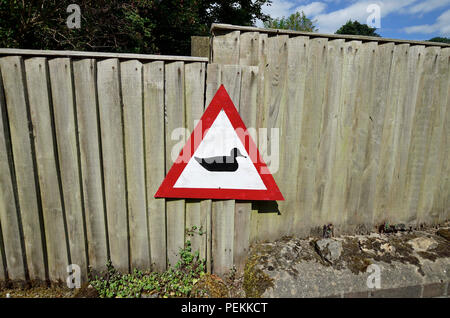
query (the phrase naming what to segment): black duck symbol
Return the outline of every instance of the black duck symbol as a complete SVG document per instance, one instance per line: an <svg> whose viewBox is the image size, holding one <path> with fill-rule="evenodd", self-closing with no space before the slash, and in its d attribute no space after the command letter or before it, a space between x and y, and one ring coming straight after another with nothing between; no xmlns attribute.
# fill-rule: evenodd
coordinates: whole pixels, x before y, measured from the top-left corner
<svg viewBox="0 0 450 318"><path fill-rule="evenodd" d="M225 172L233 172L237 170L239 166L236 157L242 157L246 158L247 157L241 154L238 148L233 148L230 153L230 156L219 156L206 158L202 158L194 157L197 162L204 168L209 171L220 172L218 171Z"/></svg>

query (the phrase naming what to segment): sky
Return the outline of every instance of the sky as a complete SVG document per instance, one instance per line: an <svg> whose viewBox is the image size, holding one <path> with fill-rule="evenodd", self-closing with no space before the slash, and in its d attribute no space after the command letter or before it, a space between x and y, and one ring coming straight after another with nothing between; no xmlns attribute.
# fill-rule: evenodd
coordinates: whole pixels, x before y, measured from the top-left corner
<svg viewBox="0 0 450 318"><path fill-rule="evenodd" d="M272 5L263 7L263 12L275 18L289 15L298 11L304 11L307 17L313 19L320 33L333 33L350 19L378 27L376 32L383 37L390 38L414 40L427 40L437 36L444 37L450 37L450 0L324 0L272 0ZM262 27L262 22L258 21L256 25ZM376 19L377 15L381 18Z"/></svg>

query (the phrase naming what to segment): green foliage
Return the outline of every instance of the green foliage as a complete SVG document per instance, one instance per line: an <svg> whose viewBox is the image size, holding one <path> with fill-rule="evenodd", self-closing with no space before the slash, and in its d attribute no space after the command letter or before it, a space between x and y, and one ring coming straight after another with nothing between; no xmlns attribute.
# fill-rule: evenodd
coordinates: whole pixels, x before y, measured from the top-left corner
<svg viewBox="0 0 450 318"><path fill-rule="evenodd" d="M370 27L366 24L362 24L357 21L352 21L350 20L335 32L336 34L357 35L369 36L380 37L380 35L375 32L377 28L372 28Z"/></svg>
<svg viewBox="0 0 450 318"><path fill-rule="evenodd" d="M315 21L310 20L312 19L307 18L303 11L301 12L297 12L293 14L286 18L285 17L274 19L270 19L264 22L264 27L268 28L283 29L293 30L297 31L316 32L318 29L314 25Z"/></svg>
<svg viewBox="0 0 450 318"><path fill-rule="evenodd" d="M450 44L450 38L444 37L435 37L427 41L433 42L437 42Z"/></svg>
<svg viewBox="0 0 450 318"><path fill-rule="evenodd" d="M144 272L136 270L130 274L122 274L115 269L110 262L108 262L106 271L95 277L90 279L90 283L97 291L100 297L105 298L129 298L140 297L144 294L156 294L161 297L189 297L194 284L205 274L205 260L200 259L198 251L192 253L191 242L187 241L184 248L180 250L180 259L175 266L162 273L154 272Z"/></svg>
<svg viewBox="0 0 450 318"><path fill-rule="evenodd" d="M267 20L269 16L262 14L261 9L264 4L270 4L270 0L236 0L232 1L190 0L84 0L76 1L81 11L81 29L69 29L66 24L69 15L66 11L68 5L74 3L74 0L36 0L32 1L0 0L0 47L16 48L122 52L190 55L190 36L195 35L208 35L211 23L218 22L243 25L253 25L257 19Z"/></svg>

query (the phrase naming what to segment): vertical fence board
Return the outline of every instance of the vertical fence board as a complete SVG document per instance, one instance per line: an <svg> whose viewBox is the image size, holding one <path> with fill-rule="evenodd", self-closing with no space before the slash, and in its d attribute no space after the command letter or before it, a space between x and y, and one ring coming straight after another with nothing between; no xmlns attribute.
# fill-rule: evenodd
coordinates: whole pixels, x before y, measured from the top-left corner
<svg viewBox="0 0 450 318"><path fill-rule="evenodd" d="M431 107L429 117L428 131L425 137L426 142L425 159L423 170L423 177L421 181L421 186L419 194L418 192L419 199L417 203L418 218L419 222L430 224L436 224L439 219L439 213L435 214L432 210L434 186L438 181L438 176L442 173L438 168L440 165L440 156L442 152L441 145L442 128L446 114L446 103L448 92L448 85L447 83L449 71L448 66L449 58L448 54L443 56L440 48L434 48L431 52L428 59L433 60L431 68L432 72L430 80L432 86L429 93L429 97L426 102Z"/></svg>
<svg viewBox="0 0 450 318"><path fill-rule="evenodd" d="M442 168L441 169L442 172L439 183L436 190L436 196L434 205L433 209L439 212L439 222L443 222L448 220L450 212L450 159L449 161L450 155L450 96L448 96L447 101L447 108L443 132L442 146L443 152L442 156L443 156ZM448 90L450 93L450 78L449 80L448 86ZM445 51L450 51L449 49L445 49ZM448 52L445 54L450 54Z"/></svg>
<svg viewBox="0 0 450 318"><path fill-rule="evenodd" d="M258 133L258 140L256 140L258 148L261 141L259 134L259 128L263 128L264 117L265 115L261 108L264 103L265 79L265 71L267 64L267 56L268 48L267 44L268 36L269 35L260 33L258 41L258 51L257 64L258 68L257 91L257 100L258 110L256 116L256 123L255 128ZM259 229L261 221L264 216L259 211L257 204L252 205L252 210L250 220L251 224L250 233L250 242L258 240L260 233Z"/></svg>
<svg viewBox="0 0 450 318"><path fill-rule="evenodd" d="M432 213L438 216L438 222L444 222L448 217L450 210L449 194L450 189L448 188L450 176L450 164L449 162L450 154L450 95L450 72L447 73L447 97L446 101L440 101L445 104L440 107L445 107L445 115L441 114L444 121L442 129L442 136L440 145L441 153L441 162L438 168L439 174L439 179L435 187L433 198ZM448 67L450 68L450 48L441 48L441 58L440 65L444 68L445 59L447 58ZM445 81L445 78L441 78ZM447 189L445 188L447 183Z"/></svg>
<svg viewBox="0 0 450 318"><path fill-rule="evenodd" d="M30 136L25 83L22 58L15 56L5 57L0 59L0 66L2 74L8 117L10 125L10 130L18 195L25 245L25 249L28 268L30 279L35 280L42 280L46 279L46 275L43 242L43 233L41 233L41 226L38 203L38 196L36 188L34 166Z"/></svg>
<svg viewBox="0 0 450 318"><path fill-rule="evenodd" d="M220 64L211 63L207 65L206 89L205 96L205 109L209 105L216 92L220 86L221 82L221 78L222 70ZM202 203L202 209L205 209L207 216L207 243L206 241L207 249L207 270L210 274L212 272L213 252L213 220L214 219L213 212L213 200L203 200Z"/></svg>
<svg viewBox="0 0 450 318"><path fill-rule="evenodd" d="M7 133L8 125L6 119L6 105L4 105L4 97L2 80L0 76L0 215L1 233L3 237L3 244L0 243L4 249L9 279L13 281L25 279L25 269L23 259L21 239L18 216L18 208L16 205L16 200L13 188L13 172L9 169L12 167L9 163L8 153L10 153L9 142L7 144ZM0 263L0 271L3 270L3 264ZM3 260L1 252L0 259Z"/></svg>
<svg viewBox="0 0 450 318"><path fill-rule="evenodd" d="M390 208L395 216L395 222L410 223L408 218L409 212L403 208L404 204L403 200L405 187L407 166L412 131L412 127L417 98L420 75L423 69L423 65L425 49L425 46L413 46L409 48L407 55L407 65L403 80L408 79L406 85L404 102L398 107L401 107L400 111L402 115L400 137L398 145L398 155L393 172L393 181L392 188L396 190L391 192L390 203Z"/></svg>
<svg viewBox="0 0 450 318"><path fill-rule="evenodd" d="M142 63L136 60L132 60L120 63L123 106L126 172L129 232L130 246L130 265L131 269L146 269L150 268L150 261L146 201L144 151L143 109L142 80Z"/></svg>
<svg viewBox="0 0 450 318"><path fill-rule="evenodd" d="M48 262L49 277L52 281L63 280L67 275L65 267L69 264L68 251L67 252L64 218L64 213L61 198L57 169L57 163L55 159L51 115L49 100L49 93L47 67L47 62L45 58L32 58L25 61L25 70L31 118L32 121L39 181L45 232Z"/></svg>
<svg viewBox="0 0 450 318"><path fill-rule="evenodd" d="M443 171L442 167L443 155L445 152L445 147L442 147L445 120L447 111L447 101L449 93L449 61L450 50L446 50L440 49L437 57L435 63L436 72L434 89L433 93L432 110L433 115L431 125L431 135L428 140L429 140L424 177L419 205L419 210L422 213L424 221L430 224L439 222L440 211L433 209L433 205L436 193L436 189L439 184L439 180Z"/></svg>
<svg viewBox="0 0 450 318"><path fill-rule="evenodd" d="M419 92L416 103L410 148L410 154L408 158L406 177L405 201L406 207L409 210L410 218L418 223L423 221L423 215L419 209L420 192L422 189L422 185L428 153L427 153L431 129L431 119L433 112L432 108L434 81L437 76L437 56L439 52L439 48L434 47L430 47L426 49L424 65L424 69L420 77Z"/></svg>
<svg viewBox="0 0 450 318"><path fill-rule="evenodd" d="M212 59L213 63L227 64L231 64L235 65L239 64L240 31L234 31L223 35L213 36Z"/></svg>
<svg viewBox="0 0 450 318"><path fill-rule="evenodd" d="M185 86L186 120L186 127L191 134L198 120L199 121L203 113L204 107L205 81L205 64L201 63L190 63L185 65ZM201 200L190 200L186 202L186 228L189 230L196 228L186 239L191 241L193 251L198 251L201 259L206 258L206 247L207 233L203 234L206 229L206 210L201 208ZM196 145L201 140L194 140ZM202 235L198 234L201 229Z"/></svg>
<svg viewBox="0 0 450 318"><path fill-rule="evenodd" d="M124 156L123 132L122 119L122 103L120 93L119 64L117 59L107 59L97 63L98 72L97 79L98 96L101 132L104 181L105 185L105 197L107 213L107 221L111 261L116 268L125 272L129 270L129 262L127 213Z"/></svg>
<svg viewBox="0 0 450 318"><path fill-rule="evenodd" d="M213 200L212 209L212 263L213 261L212 269L215 274L223 276L233 267L234 221L235 205L233 200Z"/></svg>
<svg viewBox="0 0 450 318"><path fill-rule="evenodd" d="M174 62L165 65L165 86L166 124L166 172L170 169L174 161L184 145L186 137L183 131L177 129L184 129L185 125L185 95L184 62ZM184 245L185 223L185 201L177 199L167 199L166 204L167 232L167 251L168 263L174 267L179 257L179 251ZM179 147L176 147L177 142Z"/></svg>
<svg viewBox="0 0 450 318"><path fill-rule="evenodd" d="M73 90L71 63L70 59L66 58L49 60L49 68L51 83L53 107L55 123L56 136L59 158L59 165L61 173L61 178L65 212L71 260L72 263L79 265L82 270L82 278L87 279L87 265L85 245L84 213L81 198L82 196L81 191L77 141L77 130Z"/></svg>
<svg viewBox="0 0 450 318"><path fill-rule="evenodd" d="M103 197L101 155L100 151L98 117L96 87L96 73L95 60L91 59L84 59L73 62L74 82L77 111L78 132L79 136L81 170L82 176L83 201L85 211L89 266L94 270L99 271L105 269L108 258L108 251L106 231L105 212Z"/></svg>
<svg viewBox="0 0 450 318"><path fill-rule="evenodd" d="M403 102L406 87L404 79L407 65L406 63L409 46L408 44L394 46L394 52L389 83L389 88L387 94L387 102L386 106L383 130L381 141L379 168L377 179L377 184L375 196L375 208L378 215L382 214L387 221L394 222L394 217L390 202L390 193L395 190L392 186L394 175L394 169L396 161L398 158L398 145L400 137L400 123L402 120L401 106Z"/></svg>
<svg viewBox="0 0 450 318"><path fill-rule="evenodd" d="M309 38L300 36L298 37L289 38L288 42L287 63L287 94L286 109L282 125L285 128L280 137L280 142L284 141L286 145L284 149L297 154L300 150L301 125L304 106L305 85L307 76L306 72L308 64L306 57L309 49ZM302 216L305 211L298 211L297 207L299 203L297 193L299 181L298 175L299 171L299 156L286 156L283 163L284 166L281 177L283 183L279 185L283 187L282 192L285 199L282 206L283 211L287 221L283 226L283 231L288 235L298 235L303 221ZM297 218L300 222L295 225L296 214L299 214Z"/></svg>
<svg viewBox="0 0 450 318"><path fill-rule="evenodd" d="M331 188L332 180L332 176L335 171L336 158L337 130L339 118L339 102L341 94L341 90L344 55L344 40L339 39L328 42L326 85L326 93L324 98L323 111L323 116L321 128L321 142L319 146L318 162L316 168L315 200L314 204L315 212L321 224L337 224L340 214L332 205ZM297 213L306 213L304 211ZM297 152L301 151L297 148Z"/></svg>
<svg viewBox="0 0 450 318"><path fill-rule="evenodd" d="M288 44L288 35L281 35L279 36L269 37L266 41L267 52L266 63L260 71L264 73L263 93L261 103L262 120L259 124L259 150L263 158L279 187L282 192L286 187L282 179L283 173L283 164L285 159L284 148L284 143L276 142L283 138L284 133L282 125L286 111L287 91ZM279 208L275 202L260 202L259 209L267 213L258 215L259 221L258 232L264 236L259 239L272 239L276 237L281 225L280 213L285 213L282 202Z"/></svg>
<svg viewBox="0 0 450 318"><path fill-rule="evenodd" d="M387 93L391 68L391 64L393 56L394 43L386 43L378 46L375 57L373 99L370 103L370 115L371 123L369 127L368 135L369 141L367 147L367 159L368 161L366 171L361 184L361 195L359 205L359 210L366 211L364 214L364 223L369 225L378 222L378 215L375 209L375 197L377 173L378 173L380 152L381 147L380 143L382 136L387 98Z"/></svg>
<svg viewBox="0 0 450 318"><path fill-rule="evenodd" d="M260 34L257 32L245 32L240 34L239 43L240 41L239 50L239 64L242 66L258 66L259 60L259 38Z"/></svg>
<svg viewBox="0 0 450 318"><path fill-rule="evenodd" d="M243 66L241 70L242 74L239 106L240 104L240 114L253 140L257 143L256 128L256 124L257 106L256 102L258 78L258 66ZM243 271L249 247L250 241L251 216L252 210L252 202L237 201L235 205L234 226L234 245L233 249L234 253L233 257L235 266L239 272Z"/></svg>
<svg viewBox="0 0 450 318"><path fill-rule="evenodd" d="M164 178L165 157L164 124L165 113L164 109L164 62L160 61L144 64L143 82L144 80L144 116L146 175L148 216L149 229L151 262L155 270L162 271L166 269L166 216L164 199L155 199L154 195Z"/></svg>
<svg viewBox="0 0 450 318"><path fill-rule="evenodd" d="M308 79L306 83L302 114L300 142L299 179L299 210L302 211L303 220L294 219L294 223L302 222L305 227L311 225L314 195L315 165L319 151L318 148L320 137L320 129L324 96L325 80L325 69L327 61L327 39L311 39L309 46L307 73Z"/></svg>
<svg viewBox="0 0 450 318"><path fill-rule="evenodd" d="M7 279L6 274L5 266L3 258L4 253L1 234L1 219L0 222L0 288L2 288L5 280Z"/></svg>
<svg viewBox="0 0 450 318"><path fill-rule="evenodd" d="M374 57L376 53L377 42L368 42L363 44L359 48L359 58L358 62L359 66L358 76L354 85L356 90L355 104L353 120L351 124L351 151L349 163L349 175L347 191L348 192L345 206L348 220L346 225L350 231L354 231L363 224L363 220L359 206L360 195L364 172L367 171L366 159L365 155L367 151L368 129L370 122L369 114L370 112L369 104L371 99L371 89L373 81L374 68ZM367 231L368 229L361 228L362 230Z"/></svg>

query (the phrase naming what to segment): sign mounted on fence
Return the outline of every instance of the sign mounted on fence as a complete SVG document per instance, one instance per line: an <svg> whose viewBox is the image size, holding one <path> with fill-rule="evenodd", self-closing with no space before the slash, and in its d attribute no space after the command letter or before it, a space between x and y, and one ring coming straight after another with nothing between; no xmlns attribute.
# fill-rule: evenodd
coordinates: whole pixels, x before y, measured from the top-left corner
<svg viewBox="0 0 450 318"><path fill-rule="evenodd" d="M177 198L220 199L261 200L284 200L282 195L273 177L259 153L257 148L226 90L223 85L219 89L209 105L156 193L154 197Z"/></svg>

